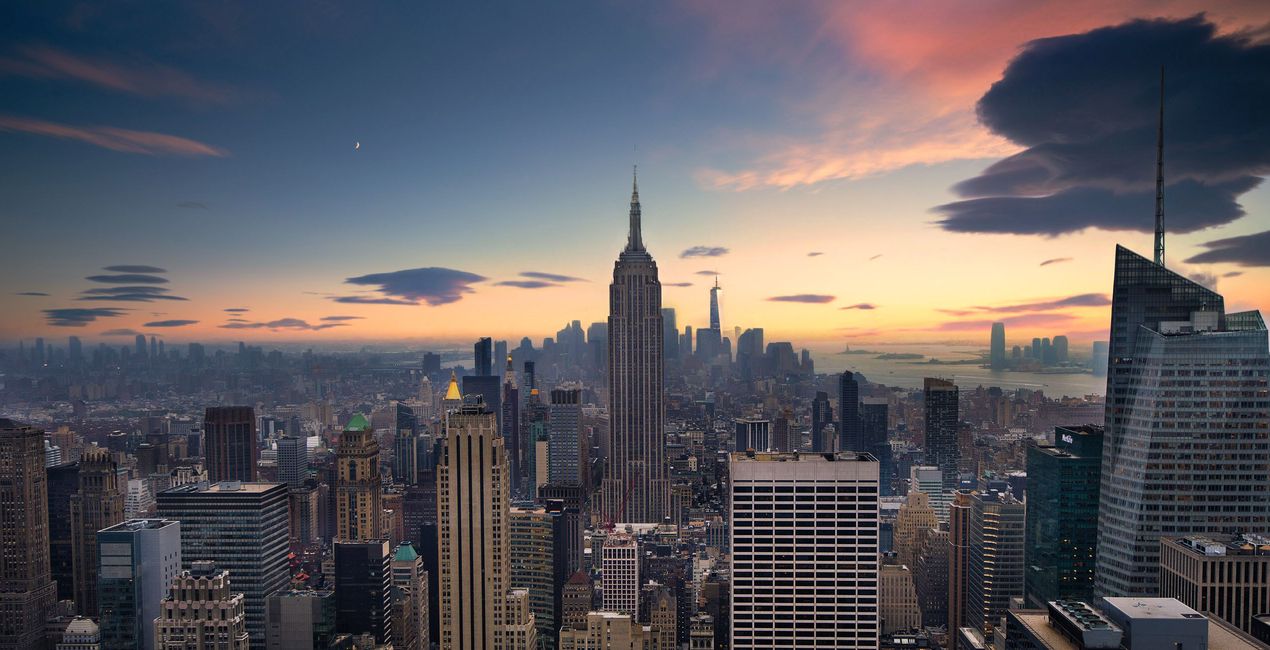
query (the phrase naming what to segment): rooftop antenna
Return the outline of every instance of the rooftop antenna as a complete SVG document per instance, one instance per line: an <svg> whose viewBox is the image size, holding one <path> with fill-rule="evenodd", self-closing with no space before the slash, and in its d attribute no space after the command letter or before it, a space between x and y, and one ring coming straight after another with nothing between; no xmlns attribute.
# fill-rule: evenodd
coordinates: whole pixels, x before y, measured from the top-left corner
<svg viewBox="0 0 1270 650"><path fill-rule="evenodd" d="M1165 246L1164 239L1163 180L1164 122L1164 65L1160 67L1160 92L1159 117L1157 135L1157 151L1156 172L1154 261L1159 266L1164 267Z"/></svg>

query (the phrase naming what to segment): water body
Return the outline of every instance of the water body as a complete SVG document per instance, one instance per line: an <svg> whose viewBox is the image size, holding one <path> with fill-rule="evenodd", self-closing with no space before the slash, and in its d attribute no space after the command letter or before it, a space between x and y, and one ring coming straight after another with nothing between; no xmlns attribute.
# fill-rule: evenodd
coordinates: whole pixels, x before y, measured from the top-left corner
<svg viewBox="0 0 1270 650"><path fill-rule="evenodd" d="M925 377L939 377L952 380L964 389L972 389L977 386L997 386L1007 390L1022 388L1041 390L1049 397L1100 395L1105 393L1106 379L1088 374L1054 374L1025 372L995 371L980 367L977 363L957 364L932 364L927 362L931 357L945 362L980 359L986 352L985 347L970 345L890 344L860 344L852 349L872 352L845 354L828 351L812 351L817 373L838 373L848 370L861 373L871 382L906 388L920 388ZM922 355L923 359L878 359L882 354L899 355Z"/></svg>

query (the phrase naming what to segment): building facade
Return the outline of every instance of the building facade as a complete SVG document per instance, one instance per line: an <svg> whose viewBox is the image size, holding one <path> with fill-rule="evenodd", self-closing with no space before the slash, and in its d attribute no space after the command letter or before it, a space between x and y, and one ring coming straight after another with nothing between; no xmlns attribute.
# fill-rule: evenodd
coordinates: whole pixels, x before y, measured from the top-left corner
<svg viewBox="0 0 1270 650"><path fill-rule="evenodd" d="M250 645L243 594L232 590L228 571L216 569L215 563L201 561L193 563L190 570L183 571L172 583L167 597L161 604L159 617L153 622L156 647L165 650L249 650Z"/></svg>
<svg viewBox="0 0 1270 650"><path fill-rule="evenodd" d="M125 512L126 474L121 477L118 460L114 453L99 447L89 447L81 454L78 492L71 497L70 507L74 561L74 582L77 611L83 616L98 617L97 588L98 553L97 531L113 526L124 520Z"/></svg>
<svg viewBox="0 0 1270 650"><path fill-rule="evenodd" d="M206 469L210 482L231 481L253 482L257 479L259 452L257 425L253 406L224 406L220 407L208 407L205 412L203 449Z"/></svg>
<svg viewBox="0 0 1270 650"><path fill-rule="evenodd" d="M1023 503L1015 499L1008 493L992 492L984 493L976 492L971 497L971 504L968 551L966 562L966 590L963 625L982 632L985 638L990 637L1010 606L1011 598L1022 598L1024 590L1025 535L1024 531L1025 511Z"/></svg>
<svg viewBox="0 0 1270 650"><path fill-rule="evenodd" d="M623 532L612 532L605 538L601 551L601 585L603 605L603 610L629 615L638 620L639 616L638 606L640 587L639 571L640 565L639 546L634 536Z"/></svg>
<svg viewBox="0 0 1270 650"><path fill-rule="evenodd" d="M1081 427L1060 427L1056 429L1054 445L1029 444L1027 450L1027 475L1030 483L1026 512L1026 547L1025 602L1028 607L1043 608L1049 601L1064 600L1092 601L1094 597L1094 571L1096 563L1097 522L1103 431L1099 426L1088 425Z"/></svg>
<svg viewBox="0 0 1270 650"><path fill-rule="evenodd" d="M392 581L391 570L392 550L387 540L369 540L336 542L334 546L335 575L336 631L342 634L360 635L367 634L373 636L378 643L389 643L392 637L391 594Z"/></svg>
<svg viewBox="0 0 1270 650"><path fill-rule="evenodd" d="M959 388L950 381L934 378L925 378L924 383L925 425L925 447L927 463L938 467L941 473L944 491L952 491L958 487L959 479L960 449L958 443L959 403Z"/></svg>
<svg viewBox="0 0 1270 650"><path fill-rule="evenodd" d="M98 532L96 539L99 549L100 571L97 575L101 639L103 650L154 649L153 621L158 617L161 604L170 586L181 570L181 522L159 519L127 520Z"/></svg>
<svg viewBox="0 0 1270 650"><path fill-rule="evenodd" d="M336 506L337 524L335 539L339 541L357 541L383 539L385 535L383 528L382 480L379 469L379 447L370 422L364 416L357 414L351 419L342 432L337 450Z"/></svg>
<svg viewBox="0 0 1270 650"><path fill-rule="evenodd" d="M44 439L42 430L7 419L0 419L0 465L5 468L4 480L0 482L0 503L4 504L4 525L0 527L0 650L39 650L43 649L45 620L56 599L56 586L51 577L49 554L49 527L47 505L47 476L44 461Z"/></svg>
<svg viewBox="0 0 1270 650"><path fill-rule="evenodd" d="M1270 613L1270 536L1252 534L1217 538L1197 536L1161 539L1160 556L1160 597L1174 598L1197 610L1220 618L1248 633L1252 633L1254 616Z"/></svg>

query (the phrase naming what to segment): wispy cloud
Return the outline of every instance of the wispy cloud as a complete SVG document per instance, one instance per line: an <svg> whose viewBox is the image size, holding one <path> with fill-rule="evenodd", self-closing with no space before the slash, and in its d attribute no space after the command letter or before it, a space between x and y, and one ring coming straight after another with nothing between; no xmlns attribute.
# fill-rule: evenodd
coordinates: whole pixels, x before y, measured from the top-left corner
<svg viewBox="0 0 1270 650"><path fill-rule="evenodd" d="M536 289L557 287L564 286L558 283L539 280L505 280L505 281L494 282L494 286L505 286L526 289Z"/></svg>
<svg viewBox="0 0 1270 650"><path fill-rule="evenodd" d="M231 322L219 327L227 329L264 329L277 330L315 331L339 327L347 326L347 323L337 322L332 322L317 324L311 324L302 319L294 318L283 318L266 322Z"/></svg>
<svg viewBox="0 0 1270 650"><path fill-rule="evenodd" d="M357 320L365 319L361 316L343 315L335 315L331 316L326 316L321 318L320 321L331 322L335 322Z"/></svg>
<svg viewBox="0 0 1270 650"><path fill-rule="evenodd" d="M529 271L519 273L521 277L560 283L567 282L588 282L584 278L543 272Z"/></svg>
<svg viewBox="0 0 1270 650"><path fill-rule="evenodd" d="M185 201L175 204L179 208L197 210L207 210L209 209L208 205L202 202L194 201Z"/></svg>
<svg viewBox="0 0 1270 650"><path fill-rule="evenodd" d="M194 320L172 319L170 320L164 320L149 322L144 324L144 327L157 327L161 328L182 327L198 323L200 321Z"/></svg>
<svg viewBox="0 0 1270 650"><path fill-rule="evenodd" d="M131 337L142 333L138 331L128 328L117 328L115 329L109 329L101 332L101 336L127 336Z"/></svg>
<svg viewBox="0 0 1270 650"><path fill-rule="evenodd" d="M989 329L996 322L1004 322L1007 326L1020 327L1035 327L1055 325L1062 325L1076 319L1076 316L1062 313L1041 313L1037 314L1027 314L999 319L981 320L955 321L942 323L930 329L945 332L982 331Z"/></svg>
<svg viewBox="0 0 1270 650"><path fill-rule="evenodd" d="M718 257L726 255L731 251L728 248L719 246L711 246L697 245L684 250L680 254L680 258L709 257Z"/></svg>
<svg viewBox="0 0 1270 650"><path fill-rule="evenodd" d="M1232 271L1223 274L1222 277L1225 278L1232 278L1237 277L1243 275L1243 271Z"/></svg>
<svg viewBox="0 0 1270 650"><path fill-rule="evenodd" d="M1209 249L1185 260L1189 264L1216 263L1231 263L1246 267L1270 266L1270 231L1210 241L1200 245Z"/></svg>
<svg viewBox="0 0 1270 650"><path fill-rule="evenodd" d="M676 282L674 283L663 283L662 286L665 287L690 287L694 284L690 282Z"/></svg>
<svg viewBox="0 0 1270 650"><path fill-rule="evenodd" d="M859 303L851 305L842 307L839 309L846 310L873 310L877 309L877 306L871 303Z"/></svg>
<svg viewBox="0 0 1270 650"><path fill-rule="evenodd" d="M1107 306L1112 303L1106 294L1096 293L1087 293L1067 297L1033 302L998 306L977 306L973 308L979 312L994 313L1012 313L1050 311L1075 307L1098 307Z"/></svg>
<svg viewBox="0 0 1270 650"><path fill-rule="evenodd" d="M412 305L422 301L431 306L439 306L461 300L464 294L475 292L471 285L488 279L473 273L440 267L425 267L391 272L371 274L347 278L346 283L374 287L382 296L377 298L362 296L340 296L331 298L337 302L357 304L379 304Z"/></svg>
<svg viewBox="0 0 1270 650"><path fill-rule="evenodd" d="M101 318L119 317L126 314L127 310L111 308L62 308L42 310L49 325L60 327L82 327Z"/></svg>
<svg viewBox="0 0 1270 650"><path fill-rule="evenodd" d="M828 303L834 301L836 296L819 294L794 294L790 295L773 296L766 299L769 301L819 304Z"/></svg>
<svg viewBox="0 0 1270 650"><path fill-rule="evenodd" d="M122 273L124 274L106 275L96 275L88 276L84 279L100 283L119 284L164 284L170 282L166 278L154 275L134 273Z"/></svg>
<svg viewBox="0 0 1270 650"><path fill-rule="evenodd" d="M230 313L244 313L250 310L247 308L226 308L222 311Z"/></svg>
<svg viewBox="0 0 1270 650"><path fill-rule="evenodd" d="M74 80L120 92L146 97L174 97L200 104L224 105L236 102L240 97L239 93L228 86L201 81L178 69L157 63L134 60L127 64L74 54L47 46L18 47L12 55L0 59L0 74L46 79Z"/></svg>
<svg viewBox="0 0 1270 650"><path fill-rule="evenodd" d="M1070 257L1060 257L1058 258L1052 258L1043 261L1038 265L1042 267L1050 265L1062 263L1069 262L1074 259Z"/></svg>
<svg viewBox="0 0 1270 650"><path fill-rule="evenodd" d="M883 257L883 254L876 254L867 259L869 260L867 261L873 261Z"/></svg>
<svg viewBox="0 0 1270 650"><path fill-rule="evenodd" d="M13 116L0 115L0 132L17 132L83 142L118 152L157 156L203 157L224 157L230 153L226 150L188 138L155 132L140 131L104 126L76 126Z"/></svg>
<svg viewBox="0 0 1270 650"><path fill-rule="evenodd" d="M721 274L716 270L699 270L694 274L702 276L715 276Z"/></svg>
<svg viewBox="0 0 1270 650"><path fill-rule="evenodd" d="M169 289L162 287L140 285L139 286L99 287L85 290L78 299L82 301L113 301L136 302L152 302L157 300L188 301L185 297L170 294Z"/></svg>
<svg viewBox="0 0 1270 650"><path fill-rule="evenodd" d="M113 265L111 266L103 267L103 270L120 273L135 273L144 274L167 273L166 269L148 265Z"/></svg>
<svg viewBox="0 0 1270 650"><path fill-rule="evenodd" d="M51 295L45 292L29 291L24 291L22 292L16 292L15 295L23 296L40 297L47 297Z"/></svg>
<svg viewBox="0 0 1270 650"><path fill-rule="evenodd" d="M807 254L808 257L815 257L823 255L825 253L818 251L813 251L808 253Z"/></svg>

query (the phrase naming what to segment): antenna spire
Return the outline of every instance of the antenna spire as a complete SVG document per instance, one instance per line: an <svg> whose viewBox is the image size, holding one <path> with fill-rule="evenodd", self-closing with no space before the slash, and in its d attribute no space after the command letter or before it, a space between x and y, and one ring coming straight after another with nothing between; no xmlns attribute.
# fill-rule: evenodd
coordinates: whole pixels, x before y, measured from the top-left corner
<svg viewBox="0 0 1270 650"><path fill-rule="evenodd" d="M1164 186L1163 173L1164 129L1164 65L1160 67L1160 91L1159 112L1157 136L1157 151L1155 193L1155 223L1154 260L1157 265L1164 266L1165 251L1164 226L1164 213L1163 190Z"/></svg>
<svg viewBox="0 0 1270 650"><path fill-rule="evenodd" d="M633 170L633 186L630 207L629 219L630 221L627 247L625 251L636 252L643 252L645 249L642 241L641 222L641 209L638 191L637 164Z"/></svg>

